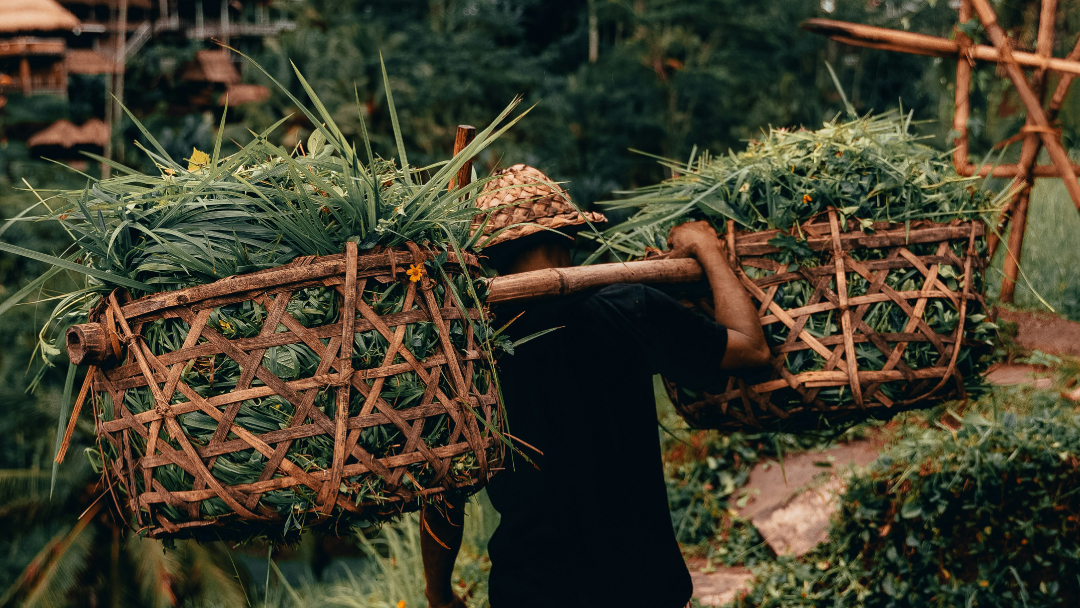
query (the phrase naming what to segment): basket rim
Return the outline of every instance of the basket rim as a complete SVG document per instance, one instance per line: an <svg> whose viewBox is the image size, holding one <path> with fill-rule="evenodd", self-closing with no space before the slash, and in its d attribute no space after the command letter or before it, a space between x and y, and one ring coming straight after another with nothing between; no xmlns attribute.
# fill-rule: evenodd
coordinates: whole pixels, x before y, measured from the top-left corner
<svg viewBox="0 0 1080 608"><path fill-rule="evenodd" d="M165 309L180 305L195 305L205 301L241 292L289 286L299 282L315 280L346 272L346 254L339 253L322 256L302 256L277 267L226 277L210 283L147 295L120 305L120 310L125 318L130 320L160 312ZM408 268L408 264L432 259L439 255L431 250L418 248L415 252L403 247L388 247L383 251L357 256L358 277L362 272L372 276L388 273L374 272L388 267L393 275ZM471 268L481 268L476 256L467 252L462 252L464 265ZM458 264L458 255L451 250L447 255L447 263Z"/></svg>

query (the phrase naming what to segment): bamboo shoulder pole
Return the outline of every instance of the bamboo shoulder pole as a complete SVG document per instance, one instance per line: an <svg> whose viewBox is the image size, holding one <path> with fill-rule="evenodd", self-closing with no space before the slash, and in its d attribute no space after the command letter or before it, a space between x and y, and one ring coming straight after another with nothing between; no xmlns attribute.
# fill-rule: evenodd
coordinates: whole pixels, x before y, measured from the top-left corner
<svg viewBox="0 0 1080 608"><path fill-rule="evenodd" d="M488 280L489 295L486 301L490 304L529 301L578 293L591 289L618 283L636 283L653 285L670 284L690 284L706 280L696 259L661 259L655 260L542 270L502 276ZM71 327L67 334L67 350L73 362L85 364L103 362L111 356L105 326L92 322Z"/></svg>
<svg viewBox="0 0 1080 608"><path fill-rule="evenodd" d="M529 301L573 294L595 288L618 283L634 283L654 285L663 284L688 284L706 280L698 262L693 259L662 259L649 261L604 264L588 266L539 270L502 276L491 279L488 284L489 290L487 303L494 304Z"/></svg>

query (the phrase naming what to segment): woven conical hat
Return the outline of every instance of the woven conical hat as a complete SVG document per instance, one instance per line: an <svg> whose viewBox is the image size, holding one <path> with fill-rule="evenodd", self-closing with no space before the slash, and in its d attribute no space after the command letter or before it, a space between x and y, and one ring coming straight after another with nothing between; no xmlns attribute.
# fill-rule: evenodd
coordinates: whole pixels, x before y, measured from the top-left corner
<svg viewBox="0 0 1080 608"><path fill-rule="evenodd" d="M569 195L538 169L524 164L517 164L496 173L496 178L486 184L476 203L477 208L485 210L510 205L492 213L483 231L488 235L514 224L529 223L538 225L520 225L501 232L497 237L488 242L481 238L481 244L489 246L543 231L547 228L556 229L583 224L587 221L595 223L606 222L606 218L598 212L579 213L570 202ZM480 215L474 221L474 230L478 227L484 216Z"/></svg>

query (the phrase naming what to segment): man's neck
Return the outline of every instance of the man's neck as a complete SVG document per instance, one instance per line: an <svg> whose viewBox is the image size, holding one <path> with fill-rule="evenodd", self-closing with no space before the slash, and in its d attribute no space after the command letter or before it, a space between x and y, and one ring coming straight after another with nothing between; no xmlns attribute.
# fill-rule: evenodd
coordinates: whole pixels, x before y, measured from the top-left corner
<svg viewBox="0 0 1080 608"><path fill-rule="evenodd" d="M508 269L506 274L513 274L551 268L567 267L571 265L570 251L564 246L552 243L546 243L530 249L517 257Z"/></svg>

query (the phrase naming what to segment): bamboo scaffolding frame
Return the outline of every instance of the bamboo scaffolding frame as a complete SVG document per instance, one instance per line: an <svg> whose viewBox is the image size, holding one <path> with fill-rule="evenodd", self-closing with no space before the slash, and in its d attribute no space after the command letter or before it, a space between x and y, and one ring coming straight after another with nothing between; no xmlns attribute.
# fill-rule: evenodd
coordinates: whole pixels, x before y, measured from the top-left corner
<svg viewBox="0 0 1080 608"><path fill-rule="evenodd" d="M957 59L955 106L953 126L955 133L954 164L959 174L1014 178L1022 185L998 219L997 231L988 236L988 257L992 258L999 244L999 235L1012 223L1008 253L1004 266L1005 273L1000 298L1004 303L1013 301L1018 274L1033 178L1054 177L1062 178L1076 207L1080 212L1080 185L1077 181L1080 167L1071 162L1060 140L1060 134L1052 126L1072 81L1080 72L1080 41L1064 59L1051 57L1057 0L1042 0L1036 53L1014 51L997 22L996 15L986 0L961 0L958 14L960 23L967 22L975 12L994 45L974 45L965 34L957 30L955 40L852 23L823 19L811 19L801 25L804 29L850 45L914 54ZM1024 142L1019 163L993 166L977 166L970 162L967 126L970 115L971 70L976 60L996 62L1003 66L1028 112L1026 123L1020 134ZM1043 109L1045 78L1047 71L1062 74L1048 107ZM1036 163L1041 148L1046 149L1052 160L1050 166ZM1022 68L1034 68L1032 80L1028 80Z"/></svg>
<svg viewBox="0 0 1080 608"><path fill-rule="evenodd" d="M1022 191L1012 198L1008 208L1002 215L1002 219L1009 217L1014 229L1010 232L1009 245L1004 262L1004 276L999 297L1005 301L1013 301L1015 296L1015 279L1019 271L1019 254L1022 250L1026 228L1028 208L1033 181L1030 176L1039 152L1042 147L1040 139L1034 132L1029 131L1024 138L1019 165L1021 170L1017 177L1018 181L1024 183ZM1037 43L1037 55L1049 58L1053 47L1054 31L1054 20L1058 0L1042 0ZM1037 97L1043 99L1045 91L1045 69L1036 68L1032 78L1032 86ZM1028 128L1033 127L1034 123L1030 114L1025 121ZM996 249L999 240L996 233L991 244ZM1051 110L1048 114L1049 121L1055 119Z"/></svg>

